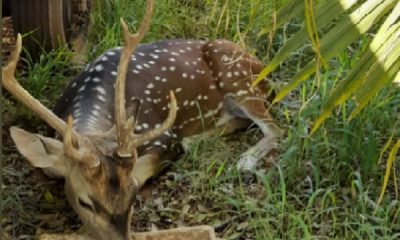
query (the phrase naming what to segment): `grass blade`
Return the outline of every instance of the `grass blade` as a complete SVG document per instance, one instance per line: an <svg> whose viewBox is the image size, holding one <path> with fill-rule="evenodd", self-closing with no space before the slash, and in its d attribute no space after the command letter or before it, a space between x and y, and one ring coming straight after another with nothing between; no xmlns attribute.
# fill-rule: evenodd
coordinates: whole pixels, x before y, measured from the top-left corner
<svg viewBox="0 0 400 240"><path fill-rule="evenodd" d="M259 32L258 36L261 36L270 32L271 31L275 30L275 28L278 28L293 18L300 17L301 15L304 11L304 7L303 0L292 0L292 1L284 5L277 13L276 20L275 24L272 24L264 28Z"/></svg>
<svg viewBox="0 0 400 240"><path fill-rule="evenodd" d="M394 160L395 160L397 153L400 147L400 138L391 150L389 155L388 160L386 164L386 171L384 176L384 180L382 186L379 198L376 205L374 212L374 214L376 213L379 206L383 198L384 194L386 190L390 175L390 174Z"/></svg>

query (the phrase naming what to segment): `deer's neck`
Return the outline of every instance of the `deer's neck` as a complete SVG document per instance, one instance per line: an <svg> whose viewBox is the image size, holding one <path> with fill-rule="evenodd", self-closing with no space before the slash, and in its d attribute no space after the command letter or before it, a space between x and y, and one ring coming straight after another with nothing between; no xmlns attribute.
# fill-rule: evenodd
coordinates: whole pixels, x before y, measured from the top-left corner
<svg viewBox="0 0 400 240"><path fill-rule="evenodd" d="M64 119L71 115L74 120L74 128L80 133L85 133L106 132L111 128L114 122L114 88L116 71L115 61L104 62L103 65L90 64L84 72L71 82L64 94L60 99L54 109L55 114ZM115 71L103 71L103 68L111 68ZM111 76L103 76L106 74Z"/></svg>

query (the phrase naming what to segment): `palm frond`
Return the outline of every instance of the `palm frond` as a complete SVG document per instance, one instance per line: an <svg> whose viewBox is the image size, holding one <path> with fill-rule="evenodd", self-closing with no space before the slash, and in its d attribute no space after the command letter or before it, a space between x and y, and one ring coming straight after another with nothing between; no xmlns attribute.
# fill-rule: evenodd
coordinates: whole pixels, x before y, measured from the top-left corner
<svg viewBox="0 0 400 240"><path fill-rule="evenodd" d="M319 69L319 59L328 61L347 48L352 43L358 39L374 26L383 22L375 36L369 43L367 50L361 56L358 62L346 77L341 81L323 106L322 113L315 123L312 131L314 131L330 116L333 109L353 96L357 103L357 108L350 114L350 119L360 112L382 87L399 76L400 64L400 3L396 0L369 0L363 1L351 0L321 1L319 5L315 5L315 16L308 16L304 6L311 8L310 0L294 0L278 12L276 21L278 26L292 18L301 16L301 11L305 12L303 26L298 32L289 39L277 54L253 82L253 86L257 84L264 79L282 63L307 40L307 32L310 36L313 47L317 48L317 59L310 62L299 71L291 82L278 93L273 102L279 102L289 93L305 81ZM318 37L316 32L321 32L328 26L333 26L321 35L319 42L313 37ZM270 27L263 30L263 34L274 29ZM315 25L311 24L312 17L315 17Z"/></svg>

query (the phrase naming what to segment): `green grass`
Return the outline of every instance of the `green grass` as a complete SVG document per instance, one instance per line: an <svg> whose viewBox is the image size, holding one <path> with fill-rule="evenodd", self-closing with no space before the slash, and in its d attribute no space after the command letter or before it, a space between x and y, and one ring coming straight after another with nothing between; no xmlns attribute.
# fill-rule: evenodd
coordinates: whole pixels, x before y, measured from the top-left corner
<svg viewBox="0 0 400 240"><path fill-rule="evenodd" d="M261 167L257 174L257 181L250 186L243 184L234 169L237 156L248 146L240 146L244 142L253 142L257 139L251 131L240 136L239 142L226 144L226 139L215 139L194 144L189 154L175 165L174 170L189 177L190 190L178 198L185 198L192 195L202 196L199 202L208 204L211 212L219 212L219 217L224 218L222 211L230 212L229 218L236 217L231 228L232 232L227 232L223 237L235 239L240 237L254 239L312 239L316 238L327 239L395 239L399 236L398 231L400 226L397 217L400 205L395 199L393 185L387 193L385 203L380 206L377 214L373 215L383 175L383 165L377 163L381 148L393 130L398 137L400 132L394 128L393 114L386 113L396 111L400 93L386 89L360 116L349 123L341 119L342 112L336 119L332 119L312 137L308 137L310 122L318 116L319 100L312 101L302 112L292 111L292 115L286 123L282 115L279 122L288 129L288 136L280 146L281 154L276 164L267 170ZM236 231L237 226L245 223L245 231ZM305 93L314 93L309 86L305 86ZM277 115L285 107L283 103L281 109L275 109ZM207 223L212 224L215 219L210 219ZM240 144L234 148L230 144Z"/></svg>
<svg viewBox="0 0 400 240"><path fill-rule="evenodd" d="M258 38L257 35L265 25L271 24L272 18L270 15L275 7L281 6L286 1L262 0L245 1L221 0L214 1L208 0L185 0L181 1L161 0L156 1L156 7L150 31L147 33L143 42L149 42L162 39L189 38L200 39L206 39L227 38L246 45L249 50L255 51L262 56L265 55L266 47L269 39L263 38ZM95 11L92 15L92 22L90 38L93 45L94 54L99 55L105 50L122 44L121 40L121 31L119 20L122 16L132 29L136 29L138 21L142 19L145 1L132 1L118 0L114 1L106 0L95 0L94 5ZM263 46L260 50L259 46Z"/></svg>
<svg viewBox="0 0 400 240"><path fill-rule="evenodd" d="M134 222L136 230L147 230L154 226L165 228L181 225L209 224L214 226L219 237L231 239L398 239L400 235L400 204L397 199L395 185L391 178L385 197L374 216L374 212L385 170L385 163L388 153L383 153L383 162L378 162L381 151L390 136L399 137L400 89L388 86L352 121L347 121L348 115L356 105L351 101L341 108L313 135L309 136L310 128L320 112L321 106L333 87L353 66L365 45L366 39L362 39L347 51L340 54L338 58L330 62L330 68L321 73L321 81L311 80L300 87L288 98L272 108L277 123L286 131L277 155L265 160L258 169L253 184L244 184L235 167L239 155L259 140L262 134L255 128L230 136L198 140L190 145L189 151L174 163L168 170L152 181L155 186L150 200L136 202ZM183 0L157 0L151 29L144 42L174 38L199 38L204 39L225 38L242 43L265 62L298 26L294 22L276 32L271 46L268 38L256 36L266 24L271 24L269 14L284 1L277 2L260 0L244 1L222 0L217 1ZM121 44L119 18L123 17L134 30L142 16L144 1L102 1L104 5L95 9L92 18L94 23L90 37L91 48L90 59L94 58L107 49ZM50 106L73 73L66 50L59 50L42 57L39 64L31 65L19 75L28 90ZM271 75L271 84L278 87L290 81L300 67L313 57L312 49L308 46L298 52L293 53L291 59ZM22 219L27 197L17 190L14 194L9 194L4 204L6 210L14 209ZM24 223L16 221L17 229L23 229ZM14 109L16 117L27 118ZM27 184L25 180L19 179L12 182ZM396 172L400 170L397 163ZM32 81L26 82L29 77Z"/></svg>

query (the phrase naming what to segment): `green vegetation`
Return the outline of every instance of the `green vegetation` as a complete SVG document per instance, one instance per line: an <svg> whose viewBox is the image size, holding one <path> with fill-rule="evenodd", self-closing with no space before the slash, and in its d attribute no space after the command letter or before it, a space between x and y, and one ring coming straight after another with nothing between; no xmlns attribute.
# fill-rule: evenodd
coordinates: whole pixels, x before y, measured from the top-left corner
<svg viewBox="0 0 400 240"><path fill-rule="evenodd" d="M359 114L349 122L348 118L357 105L355 101L349 101L341 105L311 137L310 132L314 122L320 115L323 104L337 85L354 69L371 40L368 34L338 53L338 57L328 60L329 68L319 73L319 78L311 78L273 106L272 111L277 123L287 131L277 152L265 160L259 168L252 183L244 183L235 169L238 156L259 139L262 134L255 128L230 136L198 140L191 144L188 152L171 165L169 169L151 182L153 190L135 203L134 228L138 231L182 225L209 224L215 226L218 237L231 239L400 239L400 203L398 199L398 179L393 177L399 172L398 157L394 159L392 173L381 203L377 206L385 171L386 162L395 140L400 138L400 89L391 85L384 87ZM266 27L273 25L271 14L287 2L268 0L157 0L151 29L145 38L144 43L167 38L190 38L203 39L226 38L240 43L267 64L277 52L302 27L297 19L284 24L272 34L266 36ZM11 142L7 139L4 155L10 156L5 160L5 213L13 213L3 223L7 232L34 234L34 228L44 221L43 217L38 219L36 214L60 212L64 221L59 225L53 220L52 224L42 224L42 228L54 230L77 227L77 220L63 199L59 184L39 184L31 179L33 175L29 167L21 158L16 156ZM92 18L94 24L90 36L91 50L89 58L93 59L107 49L121 44L119 18L123 17L134 30L143 13L144 1L122 0L97 0ZM65 49L43 56L44 61L20 73L20 81L41 100L54 103L54 98L67 83L74 72L64 55ZM286 61L277 65L277 69L268 76L271 86L279 90L292 80L303 67L316 57L310 41L303 41L297 50L291 51ZM9 125L26 118L13 105L7 104L9 111L14 113ZM29 77L33 79L44 79L29 85L24 82ZM34 126L29 123L30 131L43 128L43 124ZM21 171L16 174L14 169L16 165Z"/></svg>

